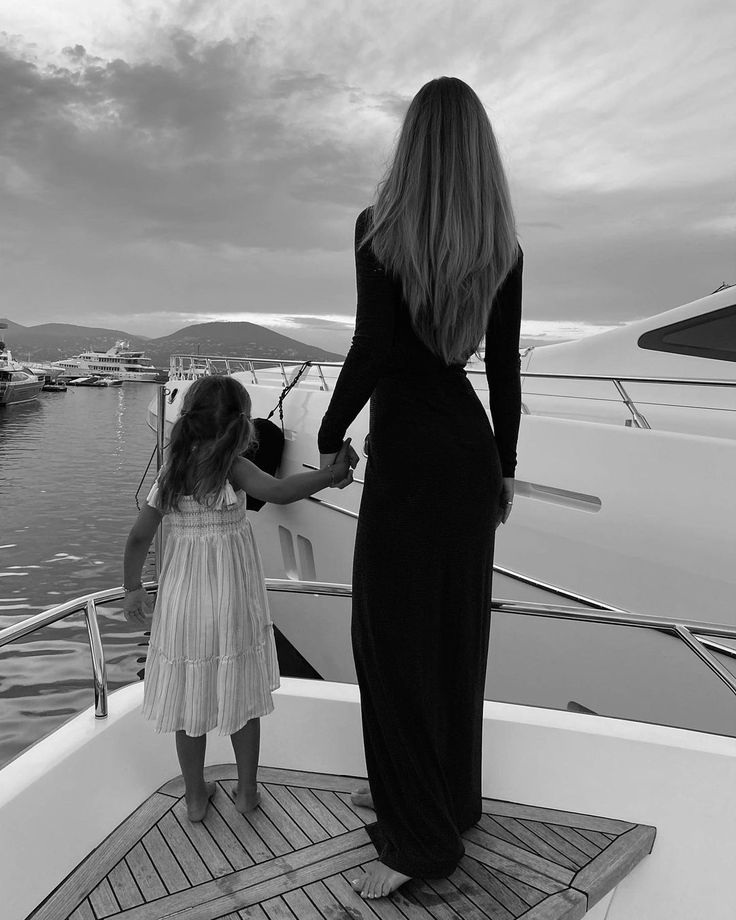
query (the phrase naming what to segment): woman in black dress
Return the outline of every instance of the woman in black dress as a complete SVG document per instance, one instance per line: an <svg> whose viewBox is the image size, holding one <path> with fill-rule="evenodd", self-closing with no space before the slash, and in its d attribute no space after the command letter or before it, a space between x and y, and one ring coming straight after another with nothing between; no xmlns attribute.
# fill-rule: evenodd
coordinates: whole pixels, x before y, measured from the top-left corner
<svg viewBox="0 0 736 920"><path fill-rule="evenodd" d="M488 117L477 95L459 79L443 77L424 85L408 109L393 161L372 208L360 213L356 226L357 309L355 334L318 436L323 465L331 462L356 414L371 400L369 452L354 551L352 636L361 700L368 783L363 800L374 804L377 820L369 829L380 858L354 886L365 897L383 897L412 877L436 878L451 875L463 853L461 834L480 819L482 711L489 634L494 532L511 511L520 411L519 343L522 264L508 188ZM493 430L463 367L484 336Z"/></svg>

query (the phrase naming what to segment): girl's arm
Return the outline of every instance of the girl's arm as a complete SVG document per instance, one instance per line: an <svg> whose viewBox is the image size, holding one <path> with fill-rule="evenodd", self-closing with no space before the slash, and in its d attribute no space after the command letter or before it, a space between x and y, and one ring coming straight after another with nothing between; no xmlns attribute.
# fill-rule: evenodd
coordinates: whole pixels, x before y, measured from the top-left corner
<svg viewBox="0 0 736 920"><path fill-rule="evenodd" d="M352 481L350 461L350 439L347 439L331 465L318 471L297 474L280 479L270 476L249 460L242 458L234 464L230 477L235 486L261 501L277 504L287 504L304 498L327 487L343 487Z"/></svg>
<svg viewBox="0 0 736 920"><path fill-rule="evenodd" d="M129 534L125 547L123 585L126 591L123 607L126 618L131 622L144 622L146 616L150 611L151 605L147 594L141 585L141 573L150 545L162 519L160 512L148 504L144 504Z"/></svg>

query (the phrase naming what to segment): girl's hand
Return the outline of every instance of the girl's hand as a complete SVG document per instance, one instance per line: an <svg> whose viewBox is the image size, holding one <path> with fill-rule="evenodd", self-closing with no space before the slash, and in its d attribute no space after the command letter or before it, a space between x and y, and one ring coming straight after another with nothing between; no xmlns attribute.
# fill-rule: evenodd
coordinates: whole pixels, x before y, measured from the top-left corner
<svg viewBox="0 0 736 920"><path fill-rule="evenodd" d="M506 523L511 513L513 503L515 480L513 477L504 477L502 483L502 488L497 519L496 523L496 527Z"/></svg>
<svg viewBox="0 0 736 920"><path fill-rule="evenodd" d="M358 459L357 455L350 443L351 439L347 437L332 463L328 465L334 475L334 480L333 487L342 489L353 482L352 473L353 466L357 465Z"/></svg>
<svg viewBox="0 0 736 920"><path fill-rule="evenodd" d="M152 613L153 607L152 603L145 589L142 587L126 594L123 603L123 610L126 620L133 625L144 625Z"/></svg>

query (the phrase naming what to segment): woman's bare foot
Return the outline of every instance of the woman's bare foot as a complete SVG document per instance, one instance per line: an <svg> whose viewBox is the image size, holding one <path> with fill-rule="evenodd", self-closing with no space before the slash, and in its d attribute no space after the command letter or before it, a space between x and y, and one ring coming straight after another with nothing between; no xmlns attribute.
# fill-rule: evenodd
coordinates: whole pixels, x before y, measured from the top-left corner
<svg viewBox="0 0 736 920"><path fill-rule="evenodd" d="M204 785L205 795L191 796L185 795L188 817L191 822L201 822L205 817L208 807L209 801L214 795L216 791L216 783L211 782Z"/></svg>
<svg viewBox="0 0 736 920"><path fill-rule="evenodd" d="M350 880L354 890L358 892L362 898L367 899L386 897L395 891L402 885L409 881L410 877L391 869L383 863L376 861L367 867L365 876L361 879Z"/></svg>
<svg viewBox="0 0 736 920"><path fill-rule="evenodd" d="M244 814L253 811L258 807L260 800L260 795L257 788L257 783L250 787L245 787L242 795L238 785L233 787L233 798L235 806L240 813Z"/></svg>
<svg viewBox="0 0 736 920"><path fill-rule="evenodd" d="M353 805L370 809L374 809L374 805L372 795L369 786L364 786L355 791L351 795L351 801Z"/></svg>

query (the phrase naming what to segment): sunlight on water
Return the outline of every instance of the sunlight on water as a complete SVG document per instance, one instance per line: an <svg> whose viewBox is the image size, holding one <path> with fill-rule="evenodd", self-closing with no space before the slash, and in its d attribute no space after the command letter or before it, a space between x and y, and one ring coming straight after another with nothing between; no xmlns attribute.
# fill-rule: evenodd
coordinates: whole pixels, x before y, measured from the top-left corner
<svg viewBox="0 0 736 920"><path fill-rule="evenodd" d="M80 389L59 393L42 393L34 403L0 408L0 628L69 599L119 584L122 578L122 554L126 536L137 514L135 493L156 441L145 421L145 410L155 392L155 385L135 383L112 389ZM0 649L0 704L3 714L0 750L0 765L94 701L85 621L80 614ZM147 643L141 631L128 626L119 610L100 609L100 628L106 648L110 690L141 678ZM151 470L141 490L145 497L156 472Z"/></svg>

